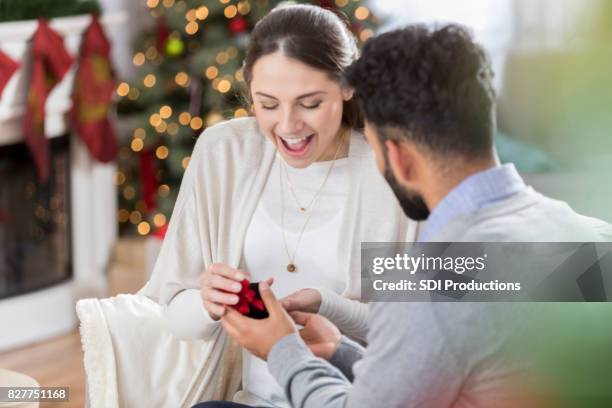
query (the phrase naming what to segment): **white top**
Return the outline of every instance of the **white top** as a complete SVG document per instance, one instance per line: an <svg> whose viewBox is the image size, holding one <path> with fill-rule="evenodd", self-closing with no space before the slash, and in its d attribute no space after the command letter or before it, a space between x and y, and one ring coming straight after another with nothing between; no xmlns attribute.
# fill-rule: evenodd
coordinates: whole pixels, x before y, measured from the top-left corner
<svg viewBox="0 0 612 408"><path fill-rule="evenodd" d="M342 213L347 206L349 177L348 172L348 159L338 159L316 201L303 213L299 212L299 207L290 191L291 185L300 205L307 206L320 188L330 168L331 161L314 163L303 169L292 168L283 162L281 156L277 156L246 234L244 249L244 261L246 270L250 273L253 281L260 281L274 276L273 289L278 299L303 288L312 287L326 288L340 295L347 284L346 277L338 266L339 261L337 251L340 240ZM243 351L243 389L265 402L277 406L290 406L285 397L283 391L269 372L266 362ZM282 234L281 215L284 206L285 236L289 252L293 256L302 229L308 219L297 250L294 262L297 267L296 272L290 273L286 268L289 261ZM279 175L282 175L283 189L281 189Z"/></svg>

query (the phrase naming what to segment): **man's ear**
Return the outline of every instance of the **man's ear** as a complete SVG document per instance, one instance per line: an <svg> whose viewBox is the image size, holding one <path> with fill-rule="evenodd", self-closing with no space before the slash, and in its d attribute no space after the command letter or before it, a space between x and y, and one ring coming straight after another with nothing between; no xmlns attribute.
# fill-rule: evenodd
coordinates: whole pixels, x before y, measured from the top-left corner
<svg viewBox="0 0 612 408"><path fill-rule="evenodd" d="M413 188L418 176L418 171L422 158L418 151L413 143L405 142L399 142L391 140L387 140L385 143L390 168L397 181L404 186Z"/></svg>

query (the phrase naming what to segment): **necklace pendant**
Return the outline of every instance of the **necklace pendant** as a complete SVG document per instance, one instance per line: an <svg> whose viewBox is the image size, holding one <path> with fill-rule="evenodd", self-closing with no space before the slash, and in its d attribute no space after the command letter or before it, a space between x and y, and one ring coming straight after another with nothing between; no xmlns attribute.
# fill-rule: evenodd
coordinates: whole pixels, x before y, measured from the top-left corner
<svg viewBox="0 0 612 408"><path fill-rule="evenodd" d="M296 271L296 267L293 263L289 263L287 266L287 271L290 272L294 272Z"/></svg>
<svg viewBox="0 0 612 408"><path fill-rule="evenodd" d="M299 212L302 213L306 212L306 209L304 207L300 207Z"/></svg>

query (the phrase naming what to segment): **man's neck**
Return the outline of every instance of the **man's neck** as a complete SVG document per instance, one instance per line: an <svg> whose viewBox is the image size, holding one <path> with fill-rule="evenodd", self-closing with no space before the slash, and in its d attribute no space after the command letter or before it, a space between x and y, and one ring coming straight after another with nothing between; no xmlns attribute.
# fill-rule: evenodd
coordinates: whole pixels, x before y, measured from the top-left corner
<svg viewBox="0 0 612 408"><path fill-rule="evenodd" d="M428 185L427 191L423 191L423 198L429 209L433 211L444 198L462 182L474 174L499 166L500 162L496 154L495 156L489 159L478 161L461 161L448 166L445 171L432 174L431 181Z"/></svg>

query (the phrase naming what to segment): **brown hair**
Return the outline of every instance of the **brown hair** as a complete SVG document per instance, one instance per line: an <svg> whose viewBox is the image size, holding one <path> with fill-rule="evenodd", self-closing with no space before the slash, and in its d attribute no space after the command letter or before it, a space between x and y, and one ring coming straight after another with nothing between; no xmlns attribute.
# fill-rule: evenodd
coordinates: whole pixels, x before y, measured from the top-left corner
<svg viewBox="0 0 612 408"><path fill-rule="evenodd" d="M280 50L288 57L296 59L309 66L327 72L330 78L344 86L344 70L359 57L355 39L342 19L331 11L313 5L292 5L275 8L256 24L252 32L243 65L243 71L246 84L250 87L253 66L260 57L270 54ZM357 129L363 127L363 117L356 98L344 102L343 107L342 123L352 128Z"/></svg>

